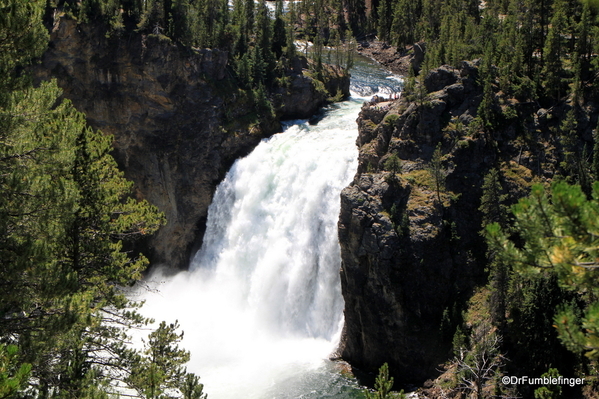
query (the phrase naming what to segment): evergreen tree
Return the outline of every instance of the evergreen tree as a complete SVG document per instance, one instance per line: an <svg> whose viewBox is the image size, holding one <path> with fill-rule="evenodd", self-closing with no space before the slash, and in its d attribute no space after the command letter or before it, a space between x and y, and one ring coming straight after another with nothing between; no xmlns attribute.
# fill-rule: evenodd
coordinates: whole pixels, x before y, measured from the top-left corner
<svg viewBox="0 0 599 399"><path fill-rule="evenodd" d="M491 292L489 303L491 322L502 330L505 329L508 298L509 280L510 269L508 264L498 257L495 251L490 248L487 252L489 275L489 285ZM492 223L496 223L504 228L507 227L507 210L504 203L507 198L507 194L502 194L503 190L500 179L500 173L497 169L493 168L485 175L482 188L483 192L479 209L482 213L482 224L483 228Z"/></svg>
<svg viewBox="0 0 599 399"><path fill-rule="evenodd" d="M392 14L391 9L389 4L390 0L380 0L377 12L378 14L378 20L377 31L379 40L386 42L390 40L390 30L392 19L391 21Z"/></svg>
<svg viewBox="0 0 599 399"><path fill-rule="evenodd" d="M577 127L578 123L576 115L576 108L571 108L567 113L565 118L562 122L559 129L559 140L562 146L563 156L563 160L559 166L564 170L568 180L572 182L581 185L584 191L590 194L591 188L591 180L589 176L590 170L590 166L587 161L585 151L579 151Z"/></svg>
<svg viewBox="0 0 599 399"><path fill-rule="evenodd" d="M446 171L443 167L442 162L442 154L441 145L439 142L432 155L428 168L430 174L433 180L433 185L436 193L438 205L442 205L441 194L445 189L445 185Z"/></svg>
<svg viewBox="0 0 599 399"><path fill-rule="evenodd" d="M273 78L273 73L276 61L275 56L272 50L272 25L269 10L265 3L265 0L260 0L256 8L255 31L255 45L256 51L260 53L260 57L255 57L254 63L257 72L255 74L257 82L265 83Z"/></svg>
<svg viewBox="0 0 599 399"><path fill-rule="evenodd" d="M10 345L0 344L0 398L11 398L16 397L18 392L25 388L25 385L28 379L31 366L30 364L20 364L18 356L18 347L14 345Z"/></svg>
<svg viewBox="0 0 599 399"><path fill-rule="evenodd" d="M283 0L277 0L275 7L275 17L273 25L272 44L272 51L277 59L281 57L283 53L283 49L287 44L287 33L283 16Z"/></svg>
<svg viewBox="0 0 599 399"><path fill-rule="evenodd" d="M0 107L5 106L10 97L11 91L27 86L29 82L27 76L22 73L23 69L29 65L33 59L41 55L45 48L48 40L48 33L41 21L45 6L45 1L41 0L22 1L6 0L0 4L0 31L3 37L0 41Z"/></svg>
<svg viewBox="0 0 599 399"><path fill-rule="evenodd" d="M199 378L193 374L187 372L183 366L189 359L189 352L178 347L183 337L183 333L177 334L178 322L168 325L162 321L158 328L148 335L148 340L144 342L145 347L141 356L137 357L134 361L132 369L127 381L139 394L148 399L168 398L181 397L173 394L180 393L183 398L205 399L207 395L203 394L203 386L199 382Z"/></svg>
<svg viewBox="0 0 599 399"><path fill-rule="evenodd" d="M249 35L249 33L253 32L254 28L255 14L255 9L254 0L244 0L244 14L243 12L244 20L244 32Z"/></svg>
<svg viewBox="0 0 599 399"><path fill-rule="evenodd" d="M514 228L522 242L518 245L510 240L506 232L496 223L489 226L487 232L489 243L505 261L509 263L523 276L538 275L546 271L555 274L558 284L566 290L576 293L585 300L584 316L577 318L572 307L561 308L553 320L562 342L575 352L585 352L586 356L592 359L599 359L599 306L596 299L599 292L597 276L599 255L596 231L599 218L599 182L593 185L592 199L589 200L579 186L571 186L563 182L552 184L550 195L541 185L534 186L529 197L520 201L513 209L516 222ZM525 323L530 324L529 318Z"/></svg>
<svg viewBox="0 0 599 399"><path fill-rule="evenodd" d="M484 129L489 132L495 128L497 123L496 118L494 98L495 94L493 89L493 85L495 78L493 71L493 54L494 52L493 45L490 41L485 48L485 54L481 68L479 70L479 79L483 86L483 96L478 108L478 117L481 119Z"/></svg>
<svg viewBox="0 0 599 399"><path fill-rule="evenodd" d="M288 18L286 26L286 43L285 54L286 58L291 60L295 57L296 53L296 48L294 42L295 40L294 27L296 19L295 6L292 2L289 6L290 7L288 13Z"/></svg>
<svg viewBox="0 0 599 399"><path fill-rule="evenodd" d="M367 390L364 392L367 399L385 399L396 398L401 399L405 398L403 391L398 394L400 395L392 395L391 390L393 386L394 381L393 377L390 377L389 374L388 364L384 363L380 368L375 383L375 392L371 392Z"/></svg>
<svg viewBox="0 0 599 399"><path fill-rule="evenodd" d="M0 164L2 175L0 182L4 195L0 201L1 256L0 311L4 321L0 327L0 338L10 338L21 348L22 360L32 365L31 376L38 382L37 389L41 392L69 392L73 395L80 396L90 375L97 372L99 383L105 375L92 367L102 356L97 347L118 349L123 337L123 333L105 327L102 322L107 311L125 327L144 323L130 308L134 305L123 296L118 287L130 284L139 278L148 261L142 256L132 258L123 248L123 243L153 232L163 223L163 217L150 204L127 199L132 184L125 180L109 153L112 149L111 138L86 128L84 116L76 111L68 101L57 104L60 91L54 83L44 83L38 88L13 92L11 106L3 109L6 132ZM121 360L116 359L112 364L119 367Z"/></svg>
<svg viewBox="0 0 599 399"><path fill-rule="evenodd" d="M562 70L562 63L564 52L563 35L566 29L566 22L565 5L563 0L557 0L554 4L554 12L551 21L551 26L548 32L543 53L544 58L543 75L543 82L546 91L551 98L558 99L562 96L562 80L561 76Z"/></svg>
<svg viewBox="0 0 599 399"><path fill-rule="evenodd" d="M138 25L139 30L149 33L158 34L163 34L168 32L168 30L165 31L166 26L164 5L162 0L147 0L144 4L144 8L141 14L140 21Z"/></svg>
<svg viewBox="0 0 599 399"><path fill-rule="evenodd" d="M169 36L182 43L189 46L193 44L193 38L194 34L192 26L192 18L190 18L192 12L192 8L189 0L174 0L172 6L172 22Z"/></svg>
<svg viewBox="0 0 599 399"><path fill-rule="evenodd" d="M131 242L155 231L164 221L163 215L145 201L130 198L132 183L125 180L110 154L112 138L87 127L84 115L76 111L70 102L60 99L61 93L55 82L44 82L34 89L23 71L33 58L40 55L47 36L41 20L44 3L12 1L3 3L0 30L0 44L5 51L0 56L2 94L0 103L0 256L0 342L11 342L0 346L0 397L15 397L15 392L26 388L40 397L86 397L103 398L115 393L113 385L124 380L140 355L126 345L129 328L149 322L135 311L140 305L127 299L120 288L138 281L147 262L144 256L130 254ZM183 394L190 398L202 398L202 390L197 378L185 376ZM180 371L180 364L166 363L160 372L167 376ZM152 337L162 337L160 329ZM19 21L19 31L13 25Z"/></svg>
<svg viewBox="0 0 599 399"><path fill-rule="evenodd" d="M591 7L588 1L583 2L583 7L579 22L577 28L577 33L578 37L576 49L576 51L586 62L590 59L592 51L592 42L591 38L592 32L592 18Z"/></svg>
<svg viewBox="0 0 599 399"><path fill-rule="evenodd" d="M500 173L497 169L493 168L485 175L482 188L483 192L479 209L483 214L482 225L485 226L491 223L498 223L503 227L507 227L507 209L503 204L507 198L507 194L502 194L503 190L500 180Z"/></svg>
<svg viewBox="0 0 599 399"><path fill-rule="evenodd" d="M419 9L420 5L418 1L398 0L395 4L393 11L393 19L391 27L392 42L397 46L401 48L414 43L417 39L416 34L416 29L417 25L413 21L417 21L421 12Z"/></svg>
<svg viewBox="0 0 599 399"><path fill-rule="evenodd" d="M599 132L596 127L593 131L593 148L592 157L591 174L593 181L599 181Z"/></svg>

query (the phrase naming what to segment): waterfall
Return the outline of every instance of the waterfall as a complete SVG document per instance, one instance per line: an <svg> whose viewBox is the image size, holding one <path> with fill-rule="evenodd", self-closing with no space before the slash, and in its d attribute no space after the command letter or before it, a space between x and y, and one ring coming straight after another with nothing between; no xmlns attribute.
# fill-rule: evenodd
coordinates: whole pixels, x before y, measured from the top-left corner
<svg viewBox="0 0 599 399"><path fill-rule="evenodd" d="M356 382L344 377L327 358L337 346L343 321L343 303L339 282L340 252L337 236L337 223L340 205L340 191L349 184L356 171L358 151L355 144L358 132L356 122L362 101L376 94L387 97L399 92L402 78L391 74L366 59L357 57L352 72L352 88L354 99L331 106L315 126L301 120L289 123L284 132L262 141L250 155L237 161L217 189L208 213L207 226L201 250L193 258L189 270L172 276L157 270L146 282L156 290L145 291L141 297L147 301L142 310L146 316L171 323L178 319L185 335L182 345L192 353L188 370L200 376L210 399L342 399L363 397Z"/></svg>
<svg viewBox="0 0 599 399"><path fill-rule="evenodd" d="M192 260L189 271L167 278L157 272L149 279L157 284L157 294L146 294L144 312L159 320L173 321L177 318L186 334L183 344L192 354L189 370L199 375L210 398L296 398L301 396L293 391L307 384L309 393L328 356L337 345L343 320L343 302L339 283L340 251L337 236L337 223L340 205L340 191L349 184L357 169L356 122L361 102L349 101L333 106L318 124L312 126L306 121L295 121L282 132L262 141L250 155L237 161L217 189L208 213L207 227L202 247Z"/></svg>

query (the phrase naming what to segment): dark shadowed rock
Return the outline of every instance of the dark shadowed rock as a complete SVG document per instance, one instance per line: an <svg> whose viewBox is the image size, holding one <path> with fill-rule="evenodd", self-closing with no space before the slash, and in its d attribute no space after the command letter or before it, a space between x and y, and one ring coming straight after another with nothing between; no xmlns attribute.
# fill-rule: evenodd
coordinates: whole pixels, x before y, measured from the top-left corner
<svg viewBox="0 0 599 399"><path fill-rule="evenodd" d="M424 83L426 88L428 92L435 92L443 89L447 86L452 85L458 81L459 77L459 72L454 69L447 66L443 66L436 69L430 73L425 77Z"/></svg>
<svg viewBox="0 0 599 399"><path fill-rule="evenodd" d="M477 102L481 89L470 80L469 73L460 78L460 71L445 67L431 72L427 79L428 85L434 90L421 105L402 99L390 104L383 113L374 106L364 105L358 121L360 133L357 142L360 148L358 173L353 183L342 192L339 230L342 258L341 282L345 303L345 330L339 353L357 370L373 373L386 361L398 383L421 383L435 376L437 368L448 356L450 347L440 328L444 309L450 309L481 275L481 256L480 217L477 212L481 178L490 164L482 154L494 150L481 140L473 139L468 146L458 147L442 132L449 119L471 111L471 101ZM462 194L458 202L445 195L440 203L425 166L430 160L437 143L441 143L445 153L452 153L444 161L447 189ZM400 158L402 173L385 170L385 162L392 154Z"/></svg>
<svg viewBox="0 0 599 399"><path fill-rule="evenodd" d="M438 376L443 365L453 356L451 349L452 337L476 285L486 284L486 247L482 234L482 213L479 209L484 177L493 167L500 172L502 188L512 202L527 194L533 179L548 182L564 165L559 135L555 134L571 107L566 101L548 109L542 109L537 102L513 98L500 91L498 82L494 82L492 111L496 126L485 129L477 116L484 90L477 81L479 61L463 62L459 69L444 66L431 71L424 81L429 94L412 102L405 96L382 107L378 104L364 104L358 120L359 167L353 182L342 191L340 217L338 226L342 260L341 280L345 306L345 326L338 354L358 371L374 375L381 365L387 361L391 374L399 384L421 384ZM577 115L579 147L589 146L597 119L597 104L589 100ZM436 148L440 149L439 169L445 184L438 191L431 172L431 161Z"/></svg>
<svg viewBox="0 0 599 399"><path fill-rule="evenodd" d="M90 125L114 136L114 156L128 179L133 180L136 196L150 201L166 214L168 224L146 243L151 262L166 264L174 268L186 268L192 251L199 246L204 232L207 212L214 190L234 160L249 153L262 138L279 130L278 120L262 115L250 93L239 91L228 67L228 52L207 49L195 50L177 46L164 36L132 34L107 39L102 28L82 25L65 17L55 20L49 47L36 71L38 79L56 78L66 97L71 100L77 109L85 113ZM317 89L318 85L301 70L305 63L295 59L289 72L291 82L288 89L277 93L278 107L275 111L278 118L308 117L328 100L328 95ZM341 88L350 78L346 75L331 76Z"/></svg>

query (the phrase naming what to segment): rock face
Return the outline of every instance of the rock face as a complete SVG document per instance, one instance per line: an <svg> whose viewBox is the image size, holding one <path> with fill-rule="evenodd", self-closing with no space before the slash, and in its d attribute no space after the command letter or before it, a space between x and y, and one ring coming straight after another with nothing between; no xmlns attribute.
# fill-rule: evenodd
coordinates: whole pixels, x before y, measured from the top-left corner
<svg viewBox="0 0 599 399"><path fill-rule="evenodd" d="M363 55L374 59L392 72L406 76L409 74L410 66L416 72L420 70L421 65L424 60L424 56L426 45L424 42L417 43L400 50L396 46L392 46L388 44L374 40L375 41L364 41L360 42L357 51Z"/></svg>
<svg viewBox="0 0 599 399"><path fill-rule="evenodd" d="M106 39L101 28L82 25L66 18L59 18L53 27L50 45L36 73L38 79L56 78L66 97L72 101L77 109L85 113L90 125L114 136L114 156L127 178L134 181L136 196L150 201L166 214L168 224L146 243L153 264L165 264L174 268L186 268L192 251L201 243L208 209L214 190L234 160L249 153L262 138L275 132L279 127L277 120L260 114L250 94L238 90L228 68L228 53L217 50L192 50L178 47L163 36L130 34ZM290 71L290 86L276 94L277 118L294 117L306 118L327 101L327 97L310 78L305 77L300 66L298 70ZM349 78L340 74L338 83L349 94Z"/></svg>
<svg viewBox="0 0 599 399"><path fill-rule="evenodd" d="M476 286L485 283L486 247L481 235L483 214L479 209L485 175L494 167L500 172L502 188L512 202L527 194L532 181L549 181L563 167L564 151L557 132L571 105L563 102L552 108L551 116L533 100L510 98L498 91L491 100L496 128L485 130L476 114L484 92L477 79L479 62L464 62L459 69L445 66L430 72L424 80L421 93L417 88L409 100L403 96L400 100L365 104L358 119L359 168L354 181L342 191L339 230L342 259L341 281L345 305L345 328L338 354L360 373L375 373L384 362L388 362L390 372L400 384L420 384L437 376L442 364L452 357L451 342L456 326L461 323L461 313ZM588 101L578 115L579 148L591 148L592 127L597 123L597 103ZM440 184L436 184L435 175L441 176ZM436 147L440 150L440 157L435 157Z"/></svg>
<svg viewBox="0 0 599 399"><path fill-rule="evenodd" d="M463 195L456 201L443 195L440 202L424 165L430 161L436 144L443 141L441 125L446 115L459 111L461 116L477 110L468 104L482 93L471 76L460 77L459 71L443 68L430 75L425 84L442 90L433 94L425 107L402 99L393 103L365 104L358 120L359 128L360 165L354 182L342 192L339 234L342 251L342 288L346 305L345 316L346 322L341 356L359 370L374 372L386 361L398 382L419 384L434 375L435 369L448 355L449 347L440 329L443 312L459 301L460 294L468 290L481 271L477 258L481 252L473 249L481 240L471 233L479 230L480 218L477 214L476 196L481 187L471 187L491 165L484 155L486 143L473 139L464 149L452 151L452 165L460 165L460 171L454 167L447 177L447 189ZM390 155L400 158L401 169L387 167Z"/></svg>

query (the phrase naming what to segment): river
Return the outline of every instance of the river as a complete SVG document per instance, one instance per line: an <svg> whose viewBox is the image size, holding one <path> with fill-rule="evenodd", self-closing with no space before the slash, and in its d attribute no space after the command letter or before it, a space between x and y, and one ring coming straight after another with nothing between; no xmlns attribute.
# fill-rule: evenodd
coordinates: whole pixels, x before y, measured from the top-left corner
<svg viewBox="0 0 599 399"><path fill-rule="evenodd" d="M363 101L375 94L389 95L399 90L400 80L368 60L358 57L352 70L352 98L327 108L315 124L305 120L286 122L284 131L262 141L251 154L235 163L217 189L208 213L207 227L202 247L194 257L188 271L167 277L158 269L148 279L148 284L156 289L142 294L146 302L141 312L158 320L178 321L185 332L183 346L192 352L188 370L199 375L210 399L362 398L362 392L356 381L343 374L339 365L327 359L337 346L343 324L343 301L339 282L340 251L337 235L340 191L350 183L356 171L358 152L355 143L358 134L356 120Z"/></svg>

